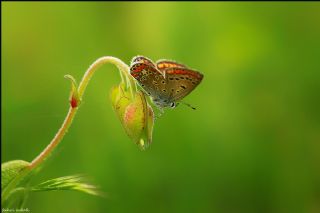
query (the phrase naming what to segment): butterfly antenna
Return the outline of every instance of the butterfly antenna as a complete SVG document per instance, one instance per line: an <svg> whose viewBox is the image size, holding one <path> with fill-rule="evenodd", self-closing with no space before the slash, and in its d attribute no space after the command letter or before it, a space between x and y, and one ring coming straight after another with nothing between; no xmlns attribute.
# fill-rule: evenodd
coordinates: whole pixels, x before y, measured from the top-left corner
<svg viewBox="0 0 320 213"><path fill-rule="evenodd" d="M197 109L188 103L180 101L180 103L181 103L193 109L194 110L195 110Z"/></svg>

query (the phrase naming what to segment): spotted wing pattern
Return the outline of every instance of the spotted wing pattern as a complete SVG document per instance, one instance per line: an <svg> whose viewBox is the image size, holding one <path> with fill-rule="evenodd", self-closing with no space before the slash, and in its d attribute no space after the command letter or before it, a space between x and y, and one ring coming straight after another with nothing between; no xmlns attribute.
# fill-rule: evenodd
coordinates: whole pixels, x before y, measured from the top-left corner
<svg viewBox="0 0 320 213"><path fill-rule="evenodd" d="M169 67L164 70L165 75L167 80L167 88L170 88L170 100L173 101L178 101L182 99L191 92L199 85L203 78L203 75L199 72L189 69L185 68L173 67Z"/></svg>
<svg viewBox="0 0 320 213"><path fill-rule="evenodd" d="M149 59L143 56L137 56L132 59L130 70L130 74L136 79L139 84L147 94L151 96L153 100L158 106L162 107L171 106L175 104L173 103L182 99L191 92L199 85L203 78L203 75L199 72L189 69L185 65L177 63L173 61L167 60L160 60L155 64Z"/></svg>
<svg viewBox="0 0 320 213"><path fill-rule="evenodd" d="M146 63L138 62L136 62L131 65L130 70L130 74L136 79L139 84L144 90L144 91L154 99L168 99L169 96L168 91L166 86L167 82L167 81L161 72L158 71L155 67L150 65Z"/></svg>

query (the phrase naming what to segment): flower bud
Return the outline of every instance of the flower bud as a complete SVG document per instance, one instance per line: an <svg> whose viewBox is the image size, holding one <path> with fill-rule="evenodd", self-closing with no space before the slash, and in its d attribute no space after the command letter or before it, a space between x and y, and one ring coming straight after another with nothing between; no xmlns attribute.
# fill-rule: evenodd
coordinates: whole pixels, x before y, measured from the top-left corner
<svg viewBox="0 0 320 213"><path fill-rule="evenodd" d="M124 85L120 83L120 85L112 88L111 95L112 106L121 122L123 127L130 138L143 150L149 147L152 141L152 134L154 122L154 114L152 109L147 102L144 93L140 91L134 92L133 96L129 91L126 91Z"/></svg>

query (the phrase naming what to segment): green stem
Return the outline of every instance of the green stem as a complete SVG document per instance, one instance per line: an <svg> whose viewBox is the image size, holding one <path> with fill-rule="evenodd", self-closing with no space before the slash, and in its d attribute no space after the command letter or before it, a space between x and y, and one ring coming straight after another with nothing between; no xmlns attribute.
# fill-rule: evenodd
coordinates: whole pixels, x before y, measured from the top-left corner
<svg viewBox="0 0 320 213"><path fill-rule="evenodd" d="M121 79L124 84L125 81L128 89L129 87L132 97L136 89L136 85L133 79L129 73L129 68L124 62L117 58L110 56L106 56L98 59L88 68L83 77L81 81L77 90L80 101L88 84L91 78L97 69L104 64L109 63L113 64L117 66L120 72ZM55 136L52 140L42 152L33 160L29 166L30 170L36 167L42 163L53 151L62 140L68 129L71 125L74 117L79 107L70 107L67 115L61 127L58 131Z"/></svg>
<svg viewBox="0 0 320 213"><path fill-rule="evenodd" d="M117 66L120 71L120 74L122 81L127 83L127 87L129 87L132 94L133 94L133 87L136 91L136 86L134 81L130 74L129 73L129 67L123 62L119 59L111 56L106 56L98 59L89 67L82 79L79 85L78 91L80 99L81 99L89 81L93 75L96 70L102 65L107 63L111 63ZM124 78L123 76L125 76L125 80Z"/></svg>

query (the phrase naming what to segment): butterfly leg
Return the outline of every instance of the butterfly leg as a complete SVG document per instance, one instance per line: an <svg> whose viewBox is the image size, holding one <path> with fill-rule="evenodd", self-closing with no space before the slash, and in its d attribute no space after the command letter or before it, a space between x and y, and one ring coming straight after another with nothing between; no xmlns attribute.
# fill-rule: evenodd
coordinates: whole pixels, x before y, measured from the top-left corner
<svg viewBox="0 0 320 213"><path fill-rule="evenodd" d="M159 112L155 117L155 119L159 119L164 113L164 112L163 108L159 107L156 108L160 111Z"/></svg>

